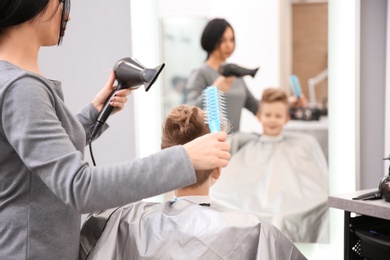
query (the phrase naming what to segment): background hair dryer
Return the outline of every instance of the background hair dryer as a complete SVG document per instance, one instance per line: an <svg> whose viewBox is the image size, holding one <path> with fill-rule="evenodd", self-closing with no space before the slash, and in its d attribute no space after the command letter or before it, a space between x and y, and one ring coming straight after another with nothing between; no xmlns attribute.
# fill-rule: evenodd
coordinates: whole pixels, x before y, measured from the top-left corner
<svg viewBox="0 0 390 260"><path fill-rule="evenodd" d="M92 128L90 136L90 142L94 139L101 127L106 121L108 117L113 111L116 107L111 106L110 103L111 98L115 95L115 92L121 89L129 88L134 89L138 88L140 85L144 85L146 91L148 91L155 81L161 72L165 65L164 63L153 69L146 68L136 60L133 58L127 57L118 61L114 66L114 70L116 78L118 84L117 88L113 91L107 99L103 108L98 116L97 120L95 124Z"/></svg>
<svg viewBox="0 0 390 260"><path fill-rule="evenodd" d="M259 69L259 67L255 69L249 69L241 67L235 64L229 63L223 63L219 68L218 72L222 75L226 77L233 76L240 77L248 75L254 77Z"/></svg>
<svg viewBox="0 0 390 260"><path fill-rule="evenodd" d="M389 174L381 178L378 185L378 190L372 192L366 193L352 199L359 200L370 200L379 199L383 198L386 202L390 202L390 167L389 165L388 173ZM384 160L390 160L390 154L389 156L383 159Z"/></svg>
<svg viewBox="0 0 390 260"><path fill-rule="evenodd" d="M383 177L382 178L379 182L378 187L379 185L378 189L381 194L382 197L385 201L390 202L390 167L389 165L388 175ZM390 160L390 154L389 156L383 159L384 160Z"/></svg>

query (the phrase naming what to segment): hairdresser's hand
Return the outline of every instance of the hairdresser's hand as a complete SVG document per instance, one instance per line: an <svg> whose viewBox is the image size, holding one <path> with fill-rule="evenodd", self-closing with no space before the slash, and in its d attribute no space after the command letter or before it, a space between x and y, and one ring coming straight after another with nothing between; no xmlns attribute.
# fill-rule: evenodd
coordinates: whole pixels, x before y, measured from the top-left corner
<svg viewBox="0 0 390 260"><path fill-rule="evenodd" d="M114 85L115 79L115 73L111 70L110 76L106 84L101 91L99 91L92 103L100 113L104 105L106 100L110 95L112 91L116 89L117 85ZM131 93L131 89L122 89L118 91L117 91L115 95L111 100L111 101L110 105L116 107L116 109L114 109L113 114L123 109L125 104L127 101L127 96Z"/></svg>
<svg viewBox="0 0 390 260"><path fill-rule="evenodd" d="M219 167L226 167L231 156L229 151L231 147L226 141L227 135L225 132L218 132L201 136L188 143L183 145L188 155L191 160L195 170L200 170L213 169Z"/></svg>
<svg viewBox="0 0 390 260"><path fill-rule="evenodd" d="M227 92L229 91L231 87L233 82L236 78L235 76L226 77L222 76L220 76L214 81L213 86L216 86L219 90L223 92Z"/></svg>
<svg viewBox="0 0 390 260"><path fill-rule="evenodd" d="M297 96L293 95L289 97L289 101L290 105L292 108L303 107L303 108L307 106L307 100L303 93L302 94L300 98L297 98Z"/></svg>

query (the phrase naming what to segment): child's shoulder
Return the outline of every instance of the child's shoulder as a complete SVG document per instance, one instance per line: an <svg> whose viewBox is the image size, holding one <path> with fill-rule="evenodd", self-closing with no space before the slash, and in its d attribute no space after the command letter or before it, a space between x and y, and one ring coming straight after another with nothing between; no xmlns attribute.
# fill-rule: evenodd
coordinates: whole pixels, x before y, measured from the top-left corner
<svg viewBox="0 0 390 260"><path fill-rule="evenodd" d="M315 147L319 146L319 143L317 139L312 135L307 133L291 131L285 131L287 132L283 133L284 137L284 140L288 141L286 142L297 144L301 146L305 145L310 146L315 146Z"/></svg>
<svg viewBox="0 0 390 260"><path fill-rule="evenodd" d="M229 135L227 140L228 142L231 146L231 153L233 153L239 150L244 146L250 142L256 140L258 140L260 136L260 134L256 133L251 133L237 132Z"/></svg>
<svg viewBox="0 0 390 260"><path fill-rule="evenodd" d="M283 134L283 136L287 139L316 139L313 136L307 133L295 131L285 131Z"/></svg>

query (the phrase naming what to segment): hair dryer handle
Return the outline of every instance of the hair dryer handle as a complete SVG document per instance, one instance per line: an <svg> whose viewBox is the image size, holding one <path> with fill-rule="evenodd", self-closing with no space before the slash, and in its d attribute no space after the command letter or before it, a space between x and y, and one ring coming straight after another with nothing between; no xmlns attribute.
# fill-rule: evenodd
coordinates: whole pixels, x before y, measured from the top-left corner
<svg viewBox="0 0 390 260"><path fill-rule="evenodd" d="M96 122L94 126L92 127L90 135L90 140L93 140L99 131L102 126L106 121L115 108L109 104L113 96L115 96L116 91L117 91L123 88L120 83L117 88L111 92L110 96L107 98L105 103L102 109L99 114Z"/></svg>
<svg viewBox="0 0 390 260"><path fill-rule="evenodd" d="M120 89L119 86L113 91L112 91L110 95L107 99L103 107L98 116L97 121L103 124L104 124L109 116L113 111L116 108L110 105L111 98L115 96L116 91L117 91Z"/></svg>
<svg viewBox="0 0 390 260"><path fill-rule="evenodd" d="M104 124L109 116L113 111L116 108L112 106L111 107L110 103L113 96L115 96L115 93L120 90L126 88L126 85L119 83L115 90L112 91L110 95L106 100L104 105L98 116L97 121L103 124ZM138 85L137 89L139 87Z"/></svg>

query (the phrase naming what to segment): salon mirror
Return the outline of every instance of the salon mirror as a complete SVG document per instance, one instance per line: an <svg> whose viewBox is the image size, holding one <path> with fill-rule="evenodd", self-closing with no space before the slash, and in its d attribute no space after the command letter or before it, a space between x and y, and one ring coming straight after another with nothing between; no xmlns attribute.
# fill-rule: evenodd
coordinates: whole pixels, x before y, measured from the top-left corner
<svg viewBox="0 0 390 260"><path fill-rule="evenodd" d="M263 88L271 86L282 86L290 92L289 76L293 74L298 75L302 86L302 91L309 101L310 97L308 80L319 74L327 68L327 1L285 1L248 0L239 5L233 1L182 1L160 0L156 2L159 33L159 46L155 47L160 50L161 59L166 65L162 78L163 84L161 88L161 120L174 107L186 102L186 94L184 86L191 71L205 61L206 54L200 47L200 36L203 29L208 20L215 17L222 17L228 20L234 28L236 39L236 49L228 61L250 68L260 66L261 70L255 78L248 77L244 78L250 90L256 98L260 98ZM286 131L295 132L302 132L312 135L318 142L328 161L328 133L327 116L317 121L291 121L286 127ZM242 115L241 132L261 134L261 126L253 114L243 110ZM327 99L327 78L316 84L315 101L320 103ZM301 243L328 243L328 236L320 241L316 241L310 238L294 242ZM326 229L321 231L325 234L329 234L328 225L325 225ZM172 194L166 194L164 200L172 199ZM300 231L310 229L313 227L302 227ZM246 19L242 19L242 13L246 13ZM297 201L297 206L302 201ZM310 52L309 56L305 50Z"/></svg>

